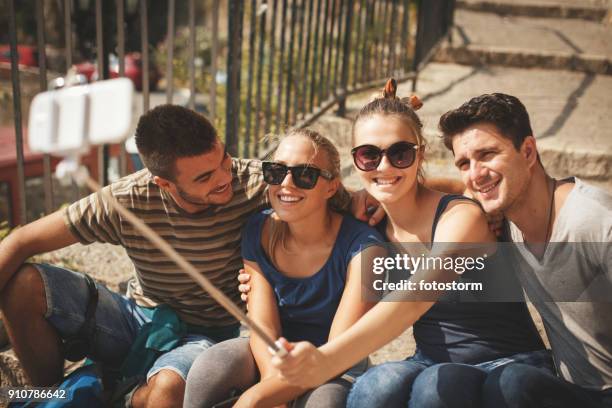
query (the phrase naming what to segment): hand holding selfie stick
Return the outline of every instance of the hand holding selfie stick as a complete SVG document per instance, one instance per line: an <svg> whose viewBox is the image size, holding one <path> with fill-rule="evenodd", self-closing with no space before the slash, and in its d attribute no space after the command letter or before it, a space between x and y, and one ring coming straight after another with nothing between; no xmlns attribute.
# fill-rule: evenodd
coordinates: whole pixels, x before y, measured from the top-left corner
<svg viewBox="0 0 612 408"><path fill-rule="evenodd" d="M102 85L107 88L97 95L99 105L105 92L112 96L113 102L122 99L127 102L129 120L125 120L125 111L121 120L129 125L117 128L120 137L113 135L106 140L101 136L95 141L115 142L126 134L131 124L131 104L133 89L131 82L123 77L116 80L103 81L90 85L75 87L88 89L53 91L37 95L43 95L43 105L35 99L32 104L30 119L31 139L38 141L30 145L35 150L59 154L66 157L56 168L56 174L60 179L70 175L80 187L85 185L91 190L104 195L111 207L127 220L146 238L163 253L173 261L208 293L214 300L267 344L271 353L283 357L287 354L287 350L280 341L275 341L271 338L218 288L145 223L124 207L107 191L102 190L101 186L90 177L86 168L79 164L80 155L95 143L86 130L82 135L76 134L74 129L87 128L96 112L90 112L96 104L96 97L94 85ZM76 141L62 133L61 118L71 116L69 112L62 112L62 97L66 95L56 93L71 91L68 109L72 108L78 100L84 103L84 118L73 117L76 121L81 120L81 126L70 123L68 131L77 136ZM117 93L122 94L123 98L117 98ZM117 81L124 81L116 87ZM112 81L116 84L108 85ZM44 136L49 138L43 141Z"/></svg>

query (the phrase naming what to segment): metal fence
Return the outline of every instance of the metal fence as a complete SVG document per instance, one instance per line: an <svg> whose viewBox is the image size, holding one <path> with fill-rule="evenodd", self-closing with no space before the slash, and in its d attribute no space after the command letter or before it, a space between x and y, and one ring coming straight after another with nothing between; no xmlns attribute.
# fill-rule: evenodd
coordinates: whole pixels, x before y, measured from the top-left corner
<svg viewBox="0 0 612 408"><path fill-rule="evenodd" d="M89 6L95 17L95 49L98 78L106 78L110 76L108 56L111 52L117 55L119 76L125 76L126 41L131 38L126 29L134 29L134 18L127 18L136 14L140 39L142 112L150 108L153 94L158 102L176 103L175 86L179 83L189 91L185 106L202 110L225 136L229 152L235 155L260 156L270 147L265 136L282 132L288 126L304 127L335 106L339 115L344 115L347 96L383 84L391 75L399 80L412 79L415 87L418 73L431 57L452 24L454 0L200 0L167 0L162 20L150 10L162 3L144 0L86 1L62 0L63 26L65 69L74 64L75 7ZM26 180L27 176L42 178L44 206L35 216L52 211L59 204L53 201L52 171L57 161L47 156L24 156L22 102L16 16L26 2L6 1L8 8L11 77L16 157L13 172L5 172L0 182L9 186L5 189L11 208L0 215L13 225L26 223ZM115 156L119 175L124 175L131 169L129 157L122 146L98 147L88 158L89 169L104 184L108 183L109 160ZM48 70L44 0L35 0L36 40L38 63L39 90L47 90L48 78L62 74ZM159 48L165 48L165 98L158 92L152 94L152 54L160 54ZM165 21L162 45L150 45L150 35L159 36L159 20ZM177 46L178 37L187 44L178 54ZM110 35L103 29L111 25L117 29ZM151 34L150 25L152 19L158 23ZM108 3L114 3L114 12L109 14ZM35 163L37 170L27 170L30 163Z"/></svg>

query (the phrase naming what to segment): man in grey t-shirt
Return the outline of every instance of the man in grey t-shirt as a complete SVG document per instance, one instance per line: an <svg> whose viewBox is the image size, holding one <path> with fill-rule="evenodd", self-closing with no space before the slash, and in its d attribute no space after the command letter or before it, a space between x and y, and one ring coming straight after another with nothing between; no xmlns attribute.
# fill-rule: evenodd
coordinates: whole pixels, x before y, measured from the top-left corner
<svg viewBox="0 0 612 408"><path fill-rule="evenodd" d="M588 185L576 179L556 180L548 176L540 161L528 114L522 103L513 96L496 93L476 97L441 117L439 126L444 136L445 145L454 153L456 164L468 189L488 213L502 213L508 220L512 238L516 243L517 271L526 293L541 315L550 341L557 372L555 377L528 365L511 364L492 371L483 387L483 405L489 407L612 407L612 289L612 196L600 189ZM573 251L584 256L568 253Z"/></svg>

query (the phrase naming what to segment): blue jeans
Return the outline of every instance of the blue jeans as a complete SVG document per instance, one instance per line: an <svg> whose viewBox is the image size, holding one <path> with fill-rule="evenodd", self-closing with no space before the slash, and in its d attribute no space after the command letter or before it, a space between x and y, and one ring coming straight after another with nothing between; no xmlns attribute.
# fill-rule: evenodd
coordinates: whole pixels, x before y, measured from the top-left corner
<svg viewBox="0 0 612 408"><path fill-rule="evenodd" d="M141 327L151 321L152 309L138 306L134 300L109 290L101 284L97 284L99 299L95 310L96 334L90 358L113 368L120 367L127 355ZM83 324L86 307L89 297L89 290L82 274L48 264L32 264L40 273L44 284L47 307L46 318L58 332L62 339L75 334ZM210 334L190 333L184 336L176 348L160 356L147 373L147 381L162 369L172 370L185 379L192 364L200 353L219 341L239 336L238 325L217 329L210 329Z"/></svg>
<svg viewBox="0 0 612 408"><path fill-rule="evenodd" d="M507 357L472 365L455 363L444 363L438 364L417 350L415 355L403 361L385 363L370 369L355 382L348 397L347 408L366 407L419 407L440 406L432 404L442 398L446 401L445 394L462 394L456 402L466 401L465 406L473 407L470 402L480 398L482 384L486 379L487 373L498 367L514 362L523 362L548 370L553 369L550 353L546 350L521 353ZM452 372L455 376L449 379L448 383L438 384L440 371L444 374Z"/></svg>
<svg viewBox="0 0 612 408"><path fill-rule="evenodd" d="M612 388L604 391L589 390L568 382L554 375L524 364L510 364L493 370L488 376L483 387L483 407L508 408L512 407L531 408L571 408L575 407L586 408L597 408L612 407Z"/></svg>

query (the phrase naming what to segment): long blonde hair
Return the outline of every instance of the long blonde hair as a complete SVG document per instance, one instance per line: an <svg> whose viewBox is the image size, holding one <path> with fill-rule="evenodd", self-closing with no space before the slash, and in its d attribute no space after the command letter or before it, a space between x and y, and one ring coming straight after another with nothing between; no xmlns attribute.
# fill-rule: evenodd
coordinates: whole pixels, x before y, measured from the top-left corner
<svg viewBox="0 0 612 408"><path fill-rule="evenodd" d="M340 177L341 173L341 165L339 153L335 146L330 140L319 133L311 129L304 128L302 129L292 129L286 134L284 138L296 136L300 136L308 138L312 143L316 156L320 150L324 152L327 158L328 164L325 169L330 172L335 179ZM269 226L269 238L266 247L269 257L275 265L278 265L275 258L275 248L280 244L285 251L288 252L287 243L289 228L287 223L275 217L270 217ZM327 202L329 208L336 210L343 210L349 207L350 196L346 192L341 183L338 190Z"/></svg>

